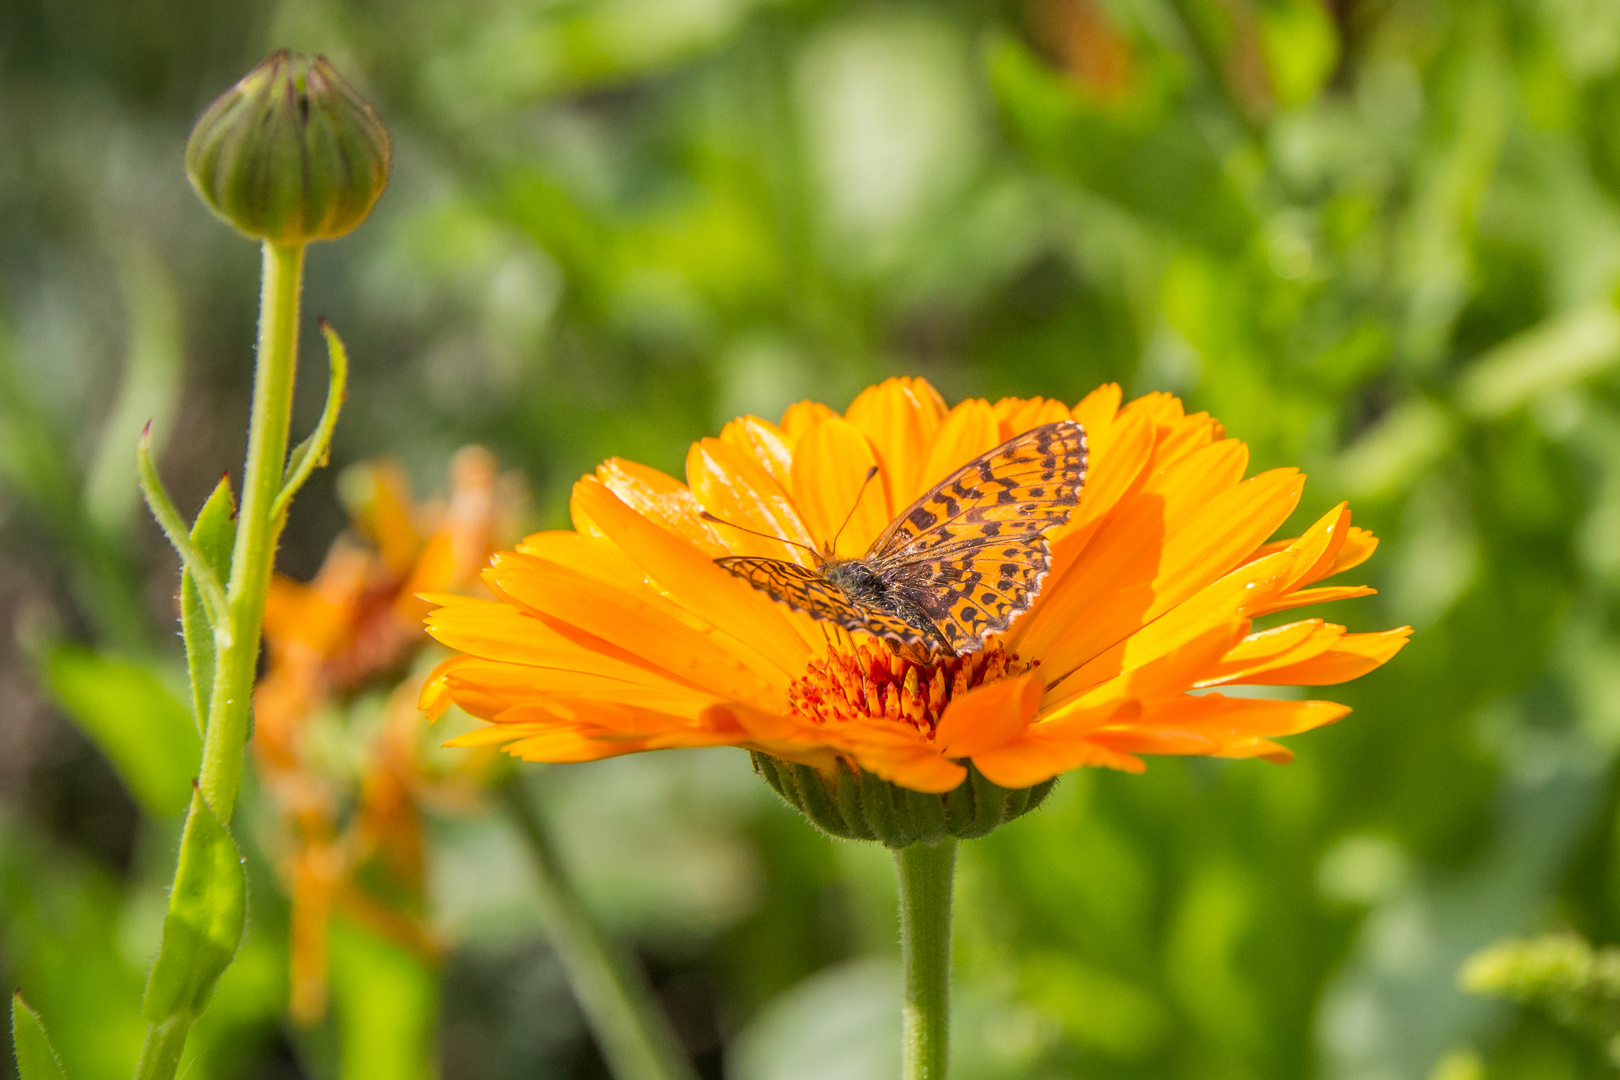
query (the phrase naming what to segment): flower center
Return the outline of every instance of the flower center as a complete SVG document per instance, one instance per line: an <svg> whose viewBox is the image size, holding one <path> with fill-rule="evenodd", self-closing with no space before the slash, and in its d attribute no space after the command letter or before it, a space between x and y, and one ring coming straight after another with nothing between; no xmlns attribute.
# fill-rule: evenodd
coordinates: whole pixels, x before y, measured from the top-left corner
<svg viewBox="0 0 1620 1080"><path fill-rule="evenodd" d="M906 723L931 734L952 697L988 682L1021 674L1037 666L994 644L981 651L958 656L932 656L919 660L896 652L877 639L864 638L851 645L836 645L823 660L812 661L805 674L791 683L788 692L790 710L798 716L820 723L883 719Z"/></svg>

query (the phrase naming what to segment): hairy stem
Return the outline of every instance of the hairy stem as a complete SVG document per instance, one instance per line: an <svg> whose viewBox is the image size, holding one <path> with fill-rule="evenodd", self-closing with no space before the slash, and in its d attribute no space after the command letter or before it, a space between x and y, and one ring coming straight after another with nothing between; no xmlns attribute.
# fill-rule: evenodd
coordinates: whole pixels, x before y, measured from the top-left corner
<svg viewBox="0 0 1620 1080"><path fill-rule="evenodd" d="M896 852L904 990L903 1011L904 1027L903 1080L945 1080L948 1050L952 891L957 840L949 836L936 845L915 844Z"/></svg>
<svg viewBox="0 0 1620 1080"><path fill-rule="evenodd" d="M263 248L262 288L255 377L242 498L226 596L225 622L214 629L215 663L198 788L222 826L230 821L242 772L265 605L281 522L273 512L281 486L286 463L296 362L299 302L304 256L303 246L283 247L266 243ZM136 1074L137 1080L173 1080L194 1016L185 1012L150 1023ZM165 934L164 949L173 947Z"/></svg>
<svg viewBox="0 0 1620 1080"><path fill-rule="evenodd" d="M304 247L283 247L267 243L263 247L263 270L255 381L240 512L227 592L232 634L216 644L216 663L199 786L222 825L230 822L241 773L267 592L281 524L271 513L281 486L286 462L297 355L298 318Z"/></svg>

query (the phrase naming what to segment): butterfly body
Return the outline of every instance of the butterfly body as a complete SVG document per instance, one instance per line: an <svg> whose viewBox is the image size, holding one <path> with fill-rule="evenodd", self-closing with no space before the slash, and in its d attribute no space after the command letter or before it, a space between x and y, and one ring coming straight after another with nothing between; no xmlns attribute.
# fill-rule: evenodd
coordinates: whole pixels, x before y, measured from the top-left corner
<svg viewBox="0 0 1620 1080"><path fill-rule="evenodd" d="M951 654L978 649L989 634L1000 632L1032 605L1050 564L1045 532L1067 522L1078 502L1087 466L1086 434L1080 424L1065 420L1030 429L960 468L899 515L860 558L840 558L816 552L816 566L748 555L719 558L717 564L780 602L809 615L905 644L926 645Z"/></svg>
<svg viewBox="0 0 1620 1080"><path fill-rule="evenodd" d="M931 639L931 643L948 646L948 642L939 634L929 613L919 601L912 583L893 573L887 576L864 559L829 559L819 567L821 576L830 584L842 589L854 606L894 617Z"/></svg>

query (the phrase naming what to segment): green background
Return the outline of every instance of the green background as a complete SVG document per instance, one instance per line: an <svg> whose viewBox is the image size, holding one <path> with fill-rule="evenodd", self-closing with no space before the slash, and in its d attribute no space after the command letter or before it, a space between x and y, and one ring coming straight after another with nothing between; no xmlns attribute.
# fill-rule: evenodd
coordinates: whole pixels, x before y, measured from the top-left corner
<svg viewBox="0 0 1620 1080"><path fill-rule="evenodd" d="M1296 525L1344 498L1385 543L1358 576L1381 592L1322 613L1359 631L1413 623L1414 643L1385 669L1333 693L1357 711L1336 727L1294 740L1296 764L1156 759L1142 778L1090 771L1066 777L1045 809L961 853L956 1077L1407 1080L1603 1076L1597 1050L1535 1017L1460 994L1454 974L1467 954L1502 935L1568 926L1601 943L1620 935L1613 769L1620 742L1620 309L1620 5L1610 0L1078 0L906 3L799 0L292 0L272 6L201 0L0 0L0 644L0 971L41 1010L75 1080L128 1075L141 1037L140 984L154 950L195 748L172 618L177 566L136 501L132 449L150 417L177 502L192 512L243 447L258 256L195 201L180 169L186 131L207 103L274 46L324 52L378 107L395 136L394 182L362 231L311 251L306 310L334 320L356 365L333 465L392 454L432 493L454 448L478 441L530 478L533 527L562 525L570 482L609 454L679 472L686 445L742 411L770 416L805 395L839 406L887 374L924 374L949 398L1019 394L1076 399L1102 381L1180 394L1251 445L1255 468L1300 464L1312 477ZM530 770L592 907L646 968L706 1078L857 1080L894 1076L898 1054L897 942L887 853L818 837L753 777L740 750ZM431 908L455 948L436 973L360 934L334 941L333 1018L311 1033L284 1021L286 906L253 831L263 802L249 791L250 935L202 1027L190 1077L604 1077L539 926L515 835L495 816L434 822ZM279 566L306 579L343 525L330 468L297 501ZM298 425L320 411L319 344L309 320Z"/></svg>

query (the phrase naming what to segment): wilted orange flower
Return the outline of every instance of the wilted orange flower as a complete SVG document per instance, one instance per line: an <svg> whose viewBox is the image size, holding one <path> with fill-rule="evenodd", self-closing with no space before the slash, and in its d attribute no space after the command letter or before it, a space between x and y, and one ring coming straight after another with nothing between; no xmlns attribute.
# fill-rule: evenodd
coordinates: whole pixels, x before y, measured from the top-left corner
<svg viewBox="0 0 1620 1080"><path fill-rule="evenodd" d="M306 585L279 576L272 581L264 626L270 668L255 690L253 749L279 822L273 843L292 898L291 1014L299 1023L315 1023L325 1012L328 922L336 908L426 956L437 948L420 915L424 862L421 807L425 800L445 795L444 781L423 762L419 746L418 681L409 680L391 695L378 728L364 746L357 775L338 775L309 748L311 723L330 701L399 673L427 641L420 624L428 606L415 595L424 590L450 590L472 585L504 531L511 511L491 454L477 447L460 451L451 465L451 494L446 506L415 506L401 470L384 462L357 466L344 475L358 535L345 534L333 545L314 583Z"/></svg>
<svg viewBox="0 0 1620 1080"><path fill-rule="evenodd" d="M843 415L808 401L789 408L779 425L745 416L690 448L686 484L631 461L609 460L573 489L573 530L533 534L483 572L496 600L437 595L429 633L462 654L441 664L423 692L422 707L434 716L453 703L490 725L454 740L458 746L503 743L517 757L554 762L581 761L664 747L736 745L837 777L841 762L917 792L945 793L969 779L968 763L996 786L1022 790L1085 764L1140 771L1140 753L1288 759L1291 752L1273 740L1335 721L1349 710L1336 702L1235 697L1207 690L1237 684L1327 685L1355 678L1393 657L1410 629L1358 634L1315 617L1254 631L1253 619L1288 609L1371 593L1362 586L1312 587L1371 556L1376 541L1338 505L1294 539L1268 542L1301 498L1304 476L1290 467L1244 479L1249 453L1207 414L1186 415L1175 396L1153 393L1121 407L1121 389L1104 385L1073 408L1044 399L968 400L949 410L926 381L896 378L863 392ZM1065 526L1049 534L1053 564L1032 609L978 652L956 657L905 650L801 616L715 566L717 556L758 555L811 564L801 548L716 525L701 515L818 548L832 539L872 466L881 472L881 498L863 498L837 543L838 555L859 556L894 516L950 472L1022 431L1071 416L1088 432L1092 459L1078 508Z"/></svg>

